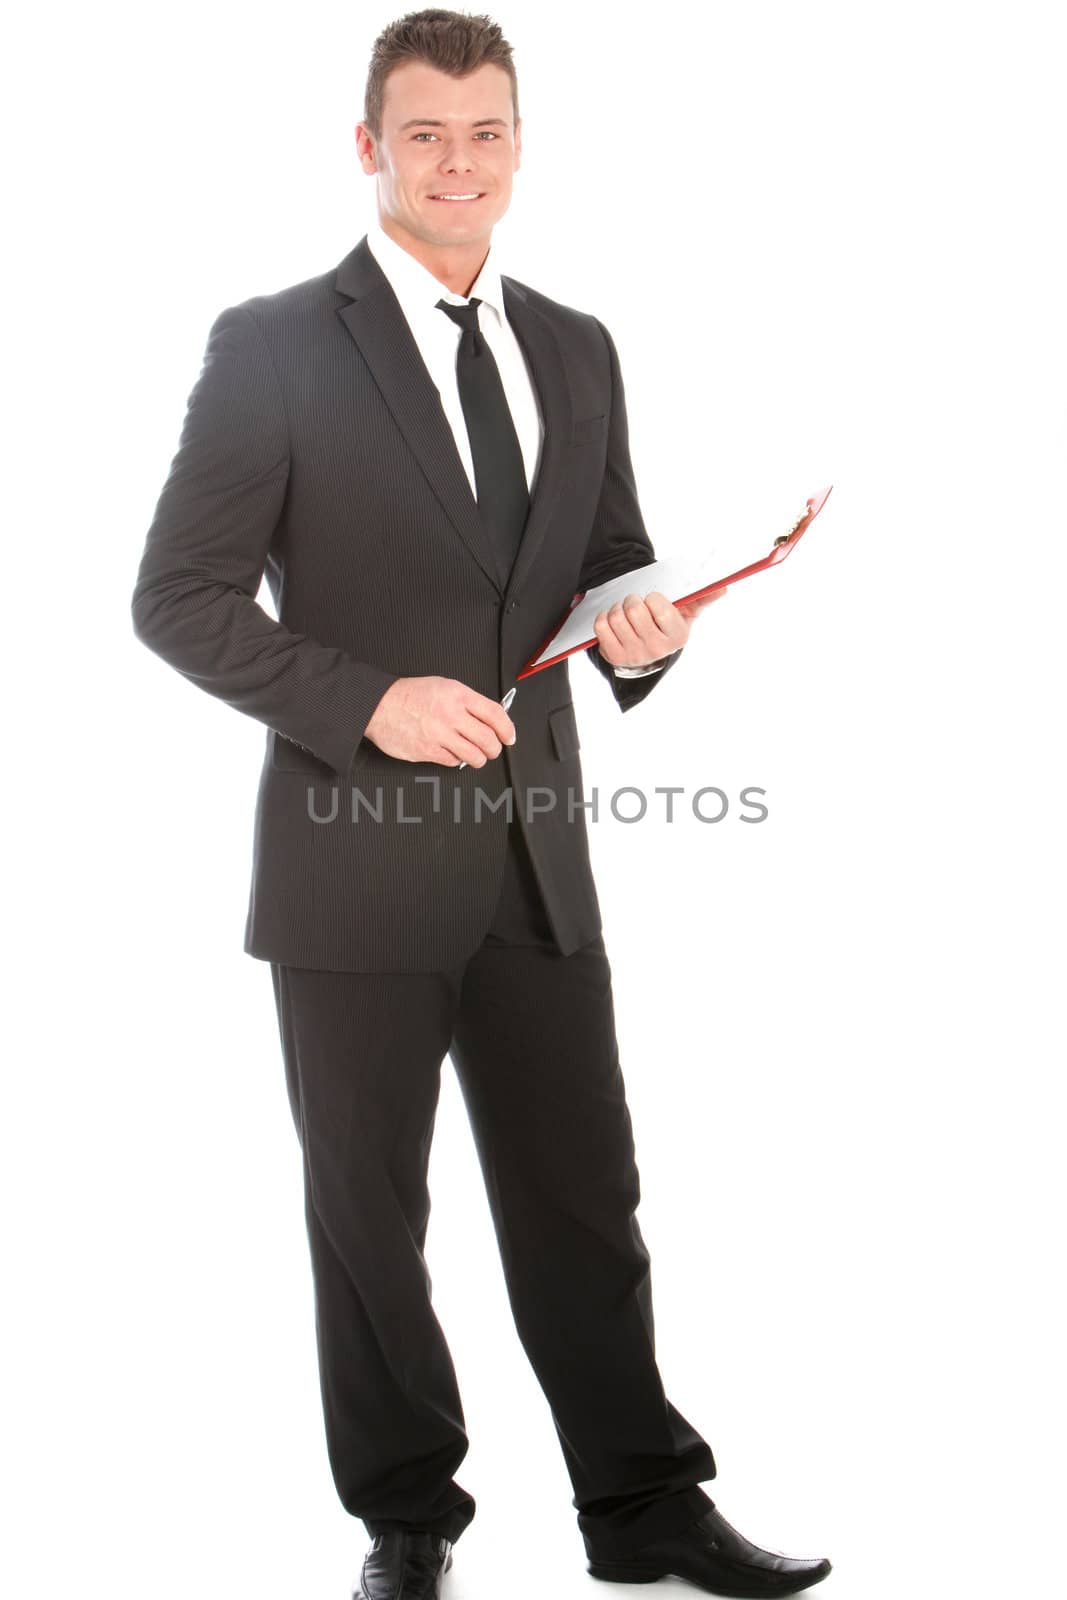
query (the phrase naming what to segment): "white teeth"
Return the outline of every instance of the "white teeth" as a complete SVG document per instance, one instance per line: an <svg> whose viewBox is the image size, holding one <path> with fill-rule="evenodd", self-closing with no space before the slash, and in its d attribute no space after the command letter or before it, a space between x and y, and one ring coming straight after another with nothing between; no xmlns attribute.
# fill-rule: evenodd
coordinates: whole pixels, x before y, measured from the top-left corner
<svg viewBox="0 0 1067 1600"><path fill-rule="evenodd" d="M478 198L478 192L469 194L442 194L433 196L433 198L448 200L464 200Z"/></svg>

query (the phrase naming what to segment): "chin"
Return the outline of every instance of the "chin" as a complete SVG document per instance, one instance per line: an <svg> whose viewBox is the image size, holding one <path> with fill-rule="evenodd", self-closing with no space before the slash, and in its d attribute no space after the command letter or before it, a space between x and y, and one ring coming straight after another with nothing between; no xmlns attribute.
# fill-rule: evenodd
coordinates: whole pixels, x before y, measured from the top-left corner
<svg viewBox="0 0 1067 1600"><path fill-rule="evenodd" d="M434 218L429 218L425 225L427 229L435 238L452 243L469 243L486 236L493 223L480 218L477 224L469 221L465 225L458 221L450 225L443 225Z"/></svg>

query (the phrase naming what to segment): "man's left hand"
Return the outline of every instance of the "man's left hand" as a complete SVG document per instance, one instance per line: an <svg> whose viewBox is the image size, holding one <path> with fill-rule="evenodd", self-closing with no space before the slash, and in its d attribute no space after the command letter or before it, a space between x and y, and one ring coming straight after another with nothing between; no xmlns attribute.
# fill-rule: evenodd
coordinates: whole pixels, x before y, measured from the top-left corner
<svg viewBox="0 0 1067 1600"><path fill-rule="evenodd" d="M601 655L611 666L645 666L670 655L686 644L691 624L703 609L727 593L723 586L702 597L676 605L658 591L651 591L644 600L638 593L631 593L608 609L597 614L594 627Z"/></svg>

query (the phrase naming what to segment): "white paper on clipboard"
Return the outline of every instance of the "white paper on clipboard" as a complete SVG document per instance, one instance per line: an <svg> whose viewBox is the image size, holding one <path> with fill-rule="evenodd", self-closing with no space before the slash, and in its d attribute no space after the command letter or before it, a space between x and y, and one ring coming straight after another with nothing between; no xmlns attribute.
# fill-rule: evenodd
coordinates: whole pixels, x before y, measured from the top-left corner
<svg viewBox="0 0 1067 1600"><path fill-rule="evenodd" d="M622 600L630 593L639 593L643 599L653 590L661 592L670 600L692 593L712 580L716 551L710 550L704 556L686 555L658 560L612 579L587 591L582 599L568 614L561 627L537 657L534 666L595 639L594 621L599 612Z"/></svg>

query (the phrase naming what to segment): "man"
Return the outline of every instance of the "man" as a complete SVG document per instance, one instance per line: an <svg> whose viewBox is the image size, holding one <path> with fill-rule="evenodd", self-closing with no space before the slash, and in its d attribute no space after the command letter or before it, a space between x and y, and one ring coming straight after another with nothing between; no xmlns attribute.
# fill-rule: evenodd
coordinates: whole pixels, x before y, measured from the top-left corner
<svg viewBox="0 0 1067 1600"><path fill-rule="evenodd" d="M377 178L377 222L334 271L220 313L147 541L132 605L137 636L192 681L267 725L245 950L271 963L291 1107L302 1150L326 1439L339 1497L371 1534L358 1592L369 1600L435 1597L476 1502L453 1476L468 1447L452 1358L433 1312L424 1248L430 1206L426 1177L443 1057L451 1053L473 1127L518 1333L548 1400L569 1473L591 1573L624 1582L681 1574L712 1593L778 1596L819 1581L830 1565L762 1552L730 1528L699 1484L717 1473L710 1447L666 1399L655 1361L648 1255L635 1216L640 1187L612 1017L610 973L588 853L578 736L565 661L522 680L510 716L498 702L577 592L654 560L635 494L617 352L604 325L497 271L489 244L521 157L512 51L489 19L436 10L406 15L376 41L356 143L364 172ZM598 618L591 657L624 712L643 701L678 659L699 608L636 592ZM264 571L279 613L275 622L255 602Z"/></svg>

